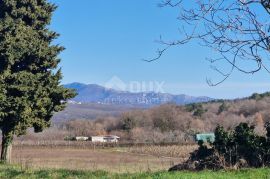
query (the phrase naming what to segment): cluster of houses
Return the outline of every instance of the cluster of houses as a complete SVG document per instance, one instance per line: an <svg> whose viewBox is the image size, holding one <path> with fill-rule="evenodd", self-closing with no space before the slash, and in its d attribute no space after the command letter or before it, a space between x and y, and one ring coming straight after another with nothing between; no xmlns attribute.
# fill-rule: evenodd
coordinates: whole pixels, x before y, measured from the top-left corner
<svg viewBox="0 0 270 179"><path fill-rule="evenodd" d="M93 136L89 137L79 136L70 138L66 138L66 140L84 141L90 141L94 143L118 143L120 139L121 138L115 135L104 135L102 136ZM213 133L200 133L202 134L197 134L193 137L195 137L195 141L212 142L216 141L215 140L215 134Z"/></svg>
<svg viewBox="0 0 270 179"><path fill-rule="evenodd" d="M119 142L120 138L120 137L113 135L107 135L103 136L93 136L89 137L79 136L72 138L72 140L81 141L90 141L96 143L115 143Z"/></svg>

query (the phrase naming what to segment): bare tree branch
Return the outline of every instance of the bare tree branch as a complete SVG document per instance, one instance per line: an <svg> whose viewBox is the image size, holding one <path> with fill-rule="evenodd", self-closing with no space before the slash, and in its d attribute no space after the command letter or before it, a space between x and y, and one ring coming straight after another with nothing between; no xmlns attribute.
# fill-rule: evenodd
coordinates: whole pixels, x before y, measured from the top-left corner
<svg viewBox="0 0 270 179"><path fill-rule="evenodd" d="M165 0L158 6L163 7L178 8L180 13L178 19L183 26L182 37L178 40L168 42L160 39L159 43L165 47L157 51L157 57L144 61L151 62L160 59L167 50L173 46L186 44L192 40L197 40L202 45L211 48L221 56L215 59L211 57L207 59L212 63L212 68L224 77L222 80L216 83L208 82L211 85L215 85L219 84L228 78L234 70L237 70L248 74L252 74L264 69L268 72L270 71L267 66L267 58L269 57L270 47L270 0ZM232 66L226 74L213 65L222 61L226 61ZM255 65L251 69L246 63L254 62Z"/></svg>

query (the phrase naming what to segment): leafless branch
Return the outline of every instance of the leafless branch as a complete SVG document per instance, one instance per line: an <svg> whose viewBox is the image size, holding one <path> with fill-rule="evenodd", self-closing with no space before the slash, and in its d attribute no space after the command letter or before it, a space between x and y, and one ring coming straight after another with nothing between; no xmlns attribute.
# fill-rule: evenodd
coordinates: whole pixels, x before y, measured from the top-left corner
<svg viewBox="0 0 270 179"><path fill-rule="evenodd" d="M267 66L266 60L269 55L270 49L270 0L163 0L159 6L162 7L178 8L180 12L178 19L183 26L182 38L171 42L167 42L161 39L159 42L165 47L157 52L157 57L144 61L151 62L160 59L167 50L173 46L186 44L192 40L197 40L202 45L211 48L221 56L215 59L208 58L212 65L212 69L213 69L223 76L222 80L216 83L212 83L208 80L209 85L215 85L219 84L228 78L234 70L237 70L248 74L252 74L264 69L268 72L270 71ZM232 66L227 74L223 72L213 64L222 61L226 61ZM250 69L250 65L245 64L249 62L254 62L254 67Z"/></svg>

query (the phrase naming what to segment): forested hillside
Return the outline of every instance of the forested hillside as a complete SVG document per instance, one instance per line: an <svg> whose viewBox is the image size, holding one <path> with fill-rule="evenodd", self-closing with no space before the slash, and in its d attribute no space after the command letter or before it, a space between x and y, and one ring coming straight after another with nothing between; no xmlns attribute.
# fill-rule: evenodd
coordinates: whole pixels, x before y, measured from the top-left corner
<svg viewBox="0 0 270 179"><path fill-rule="evenodd" d="M167 104L149 109L141 109L133 110L117 115L105 117L101 117L95 120L85 120L73 118L73 120L61 122L54 125L54 128L42 134L33 134L30 132L26 138L41 138L45 139L50 135L52 139L62 139L66 136L72 136L81 135L85 136L105 134L112 134L119 135L123 141L159 143L164 142L186 142L193 141L194 134L202 132L213 132L217 125L221 125L228 129L232 129L241 122L246 122L250 124L256 125L256 132L260 134L264 134L263 126L265 121L270 121L270 98L268 93L263 94L255 94L250 97L245 99L229 100L222 100L205 103L199 103L182 106L171 104Z"/></svg>

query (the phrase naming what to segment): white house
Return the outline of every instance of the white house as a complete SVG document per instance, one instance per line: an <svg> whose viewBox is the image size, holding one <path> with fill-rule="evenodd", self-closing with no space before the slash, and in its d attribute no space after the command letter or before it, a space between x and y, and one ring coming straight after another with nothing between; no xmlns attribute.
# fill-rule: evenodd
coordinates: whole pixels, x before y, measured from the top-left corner
<svg viewBox="0 0 270 179"><path fill-rule="evenodd" d="M76 139L74 140L79 141L86 141L90 138L87 137L79 136L74 138Z"/></svg>
<svg viewBox="0 0 270 179"><path fill-rule="evenodd" d="M105 136L93 136L89 139L93 142L103 142L101 143L106 142L118 142L120 138L120 137L113 135L107 135Z"/></svg>

